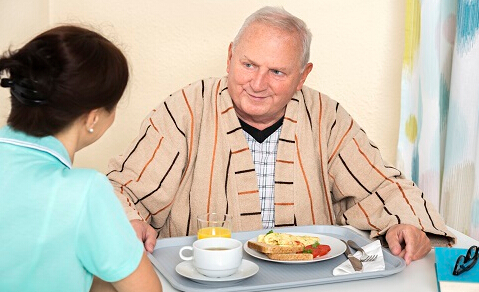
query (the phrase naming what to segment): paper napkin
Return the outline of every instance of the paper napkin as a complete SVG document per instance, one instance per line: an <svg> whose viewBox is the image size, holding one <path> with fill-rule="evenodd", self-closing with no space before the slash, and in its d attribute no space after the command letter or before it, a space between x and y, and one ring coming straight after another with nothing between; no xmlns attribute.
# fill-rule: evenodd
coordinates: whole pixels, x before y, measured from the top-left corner
<svg viewBox="0 0 479 292"><path fill-rule="evenodd" d="M363 266L362 271L355 271L351 264L349 260L347 260L341 264L332 271L334 276L368 272L380 271L385 269L385 263L380 241L377 240L367 245L362 247L368 255L372 255L377 254L378 256L375 261L367 262L362 262ZM359 259L363 253L358 251L353 255Z"/></svg>

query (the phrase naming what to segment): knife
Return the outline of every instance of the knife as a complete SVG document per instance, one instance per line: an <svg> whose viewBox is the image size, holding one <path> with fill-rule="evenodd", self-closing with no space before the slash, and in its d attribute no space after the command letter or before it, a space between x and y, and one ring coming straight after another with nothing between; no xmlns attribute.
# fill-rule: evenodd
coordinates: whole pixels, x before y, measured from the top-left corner
<svg viewBox="0 0 479 292"><path fill-rule="evenodd" d="M349 248L348 244L343 240L340 240L345 244L346 248L346 249L344 253L347 257L352 265L355 271L361 271L362 269L362 264L360 260L355 257L354 257Z"/></svg>

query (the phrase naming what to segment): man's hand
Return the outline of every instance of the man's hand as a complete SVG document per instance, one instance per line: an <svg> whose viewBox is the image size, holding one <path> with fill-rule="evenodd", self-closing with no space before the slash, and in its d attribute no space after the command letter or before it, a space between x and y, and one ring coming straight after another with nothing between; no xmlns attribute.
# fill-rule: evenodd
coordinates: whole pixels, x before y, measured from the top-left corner
<svg viewBox="0 0 479 292"><path fill-rule="evenodd" d="M424 232L412 225L404 224L397 224L389 229L386 235L386 239L388 243L391 253L397 256L399 256L405 259L407 265L409 265L412 261L420 259L427 255L427 254L431 249L431 244L429 239Z"/></svg>
<svg viewBox="0 0 479 292"><path fill-rule="evenodd" d="M157 234L155 230L147 223L145 221L137 220L139 219L135 219L130 221L131 224L136 233L138 238L144 243L144 247L147 252L152 253L156 244L156 238Z"/></svg>

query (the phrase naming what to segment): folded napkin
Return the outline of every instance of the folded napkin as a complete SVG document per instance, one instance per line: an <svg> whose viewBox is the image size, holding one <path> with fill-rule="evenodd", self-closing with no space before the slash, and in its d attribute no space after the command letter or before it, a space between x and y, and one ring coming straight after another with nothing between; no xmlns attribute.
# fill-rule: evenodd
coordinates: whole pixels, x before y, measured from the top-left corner
<svg viewBox="0 0 479 292"><path fill-rule="evenodd" d="M385 270L385 263L380 241L377 240L367 245L362 247L368 255L372 255L377 254L378 256L375 261L367 262L362 262L363 266L362 271L355 271L351 264L349 260L347 260L341 264L332 271L334 276L351 274L378 271ZM363 253L358 251L353 255L359 259Z"/></svg>

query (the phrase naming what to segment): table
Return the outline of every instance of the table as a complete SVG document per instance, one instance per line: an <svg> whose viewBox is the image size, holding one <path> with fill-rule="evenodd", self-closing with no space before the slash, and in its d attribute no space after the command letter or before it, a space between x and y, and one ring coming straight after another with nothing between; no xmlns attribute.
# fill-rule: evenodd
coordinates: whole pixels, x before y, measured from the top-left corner
<svg viewBox="0 0 479 292"><path fill-rule="evenodd" d="M417 291L424 292L437 292L436 276L434 267L435 261L434 248L426 257L420 260L414 261L401 272L387 277L368 279L356 281L350 281L342 283L325 284L314 286L310 286L294 288L273 290L280 292L288 291L289 292L305 292L319 289L323 292L332 291L352 292L371 291L378 291L378 288L385 289L389 292ZM449 229L457 238L456 248L468 248L472 245L479 245L479 241L469 237L462 233L449 227ZM162 283L164 292L169 292L176 291L162 275L155 269ZM352 227L348 227L359 233L367 237L367 233L358 230Z"/></svg>

